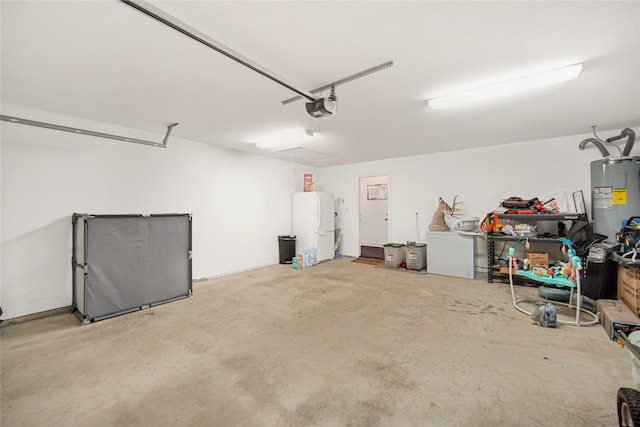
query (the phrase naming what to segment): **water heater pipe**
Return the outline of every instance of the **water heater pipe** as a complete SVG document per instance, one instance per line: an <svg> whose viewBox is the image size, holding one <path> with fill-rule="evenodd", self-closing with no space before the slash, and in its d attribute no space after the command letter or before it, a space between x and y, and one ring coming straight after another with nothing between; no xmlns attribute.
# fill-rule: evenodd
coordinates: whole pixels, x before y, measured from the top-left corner
<svg viewBox="0 0 640 427"><path fill-rule="evenodd" d="M606 148L604 146L598 139L592 138L588 138L584 140L579 144L579 149L584 149L586 145L590 142L592 143L598 148L604 158L611 156L610 155L610 154Z"/></svg>
<svg viewBox="0 0 640 427"><path fill-rule="evenodd" d="M612 137L607 139L606 142L610 143L611 142L622 139L622 138L627 137L627 141L625 145L624 149L622 153L623 156L628 156L630 153L635 141L635 133L632 129L628 128L624 128L621 132L619 136Z"/></svg>

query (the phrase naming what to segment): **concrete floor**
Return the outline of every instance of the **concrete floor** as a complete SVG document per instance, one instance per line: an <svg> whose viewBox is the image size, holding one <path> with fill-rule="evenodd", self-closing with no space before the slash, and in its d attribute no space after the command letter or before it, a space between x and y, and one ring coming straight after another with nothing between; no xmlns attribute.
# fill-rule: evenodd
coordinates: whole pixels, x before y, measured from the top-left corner
<svg viewBox="0 0 640 427"><path fill-rule="evenodd" d="M507 284L413 273L354 263L347 257L298 272L280 264L194 285L194 297L83 326L69 313L3 327L1 338L1 426L22 426L377 426L617 426L616 393L619 387L632 385L630 355L610 340L600 325L585 327L561 326L551 329L533 325L528 317L512 308ZM517 291L530 292L535 289L519 286Z"/></svg>

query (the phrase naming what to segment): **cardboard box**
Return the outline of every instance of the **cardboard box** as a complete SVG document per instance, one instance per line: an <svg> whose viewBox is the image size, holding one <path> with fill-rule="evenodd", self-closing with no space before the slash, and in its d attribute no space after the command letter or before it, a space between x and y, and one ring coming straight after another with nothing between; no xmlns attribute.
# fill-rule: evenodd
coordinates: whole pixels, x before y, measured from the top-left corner
<svg viewBox="0 0 640 427"><path fill-rule="evenodd" d="M620 265L618 266L617 287L617 297L621 300L636 314L640 314L640 269L634 268L628 268Z"/></svg>
<svg viewBox="0 0 640 427"><path fill-rule="evenodd" d="M313 178L312 174L309 174L305 173L304 175L303 188L304 192L310 192L314 191L314 185Z"/></svg>
<svg viewBox="0 0 640 427"><path fill-rule="evenodd" d="M526 251L525 254L525 259L530 259L530 267L538 266L549 267L549 257L547 253L541 252L534 252Z"/></svg>
<svg viewBox="0 0 640 427"><path fill-rule="evenodd" d="M596 309L600 317L600 321L611 340L615 340L615 332L620 330L626 333L627 335L636 330L640 330L640 317L632 312L626 304L619 300L597 300L596 305Z"/></svg>

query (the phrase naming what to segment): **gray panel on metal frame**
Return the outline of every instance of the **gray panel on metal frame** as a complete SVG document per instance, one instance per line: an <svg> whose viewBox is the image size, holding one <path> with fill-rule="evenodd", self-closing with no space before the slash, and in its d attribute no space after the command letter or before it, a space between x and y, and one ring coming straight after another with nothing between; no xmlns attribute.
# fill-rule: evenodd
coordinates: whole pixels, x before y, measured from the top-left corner
<svg viewBox="0 0 640 427"><path fill-rule="evenodd" d="M190 244L190 219L188 215L161 216L97 216L88 218L86 264L87 262L86 305L87 309L86 318L91 320L101 317L106 317L188 295L191 291Z"/></svg>

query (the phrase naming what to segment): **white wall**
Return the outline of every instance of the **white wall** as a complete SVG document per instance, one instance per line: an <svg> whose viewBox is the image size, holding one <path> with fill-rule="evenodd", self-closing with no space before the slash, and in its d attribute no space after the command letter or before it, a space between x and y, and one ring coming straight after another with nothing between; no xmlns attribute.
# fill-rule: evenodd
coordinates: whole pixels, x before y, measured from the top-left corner
<svg viewBox="0 0 640 427"><path fill-rule="evenodd" d="M78 212L101 214L162 213L193 213L194 279L228 274L278 262L277 235L291 232L291 191L302 191L303 173L313 173L317 191L329 191L341 199L339 223L343 231L342 254L358 256L358 201L360 176L389 175L390 241L424 241L439 195L450 201L458 194L465 215L482 217L507 196L537 197L560 190L568 192L583 189L590 209L589 162L601 157L593 145L582 152L577 146L588 134L463 151L371 162L318 169L171 137L168 149L157 148L1 122L1 267L0 302L6 319L71 305L71 213ZM162 141L163 134L150 135L142 132L20 107L3 105L3 114L158 141ZM478 247L477 265L485 268L482 242ZM635 147L631 155L640 155L640 147ZM416 211L418 215L419 237L416 230ZM602 132L603 138L616 134Z"/></svg>
<svg viewBox="0 0 640 427"><path fill-rule="evenodd" d="M302 191L303 173L312 173L317 177L318 169L171 137L165 149L2 122L1 127L2 196L1 223L2 258L0 303L6 319L71 305L71 216L73 212L100 214L193 213L193 279L223 275L279 262L277 235L291 233L291 191ZM16 106L3 106L3 114L161 142L164 134L150 135L136 131Z"/></svg>
<svg viewBox="0 0 640 427"><path fill-rule="evenodd" d="M337 197L344 199L340 220L343 234L342 253L348 256L359 256L358 237L358 177L381 175L389 175L389 197L390 241L395 242L417 241L425 242L429 224L440 196L450 203L456 195L462 202L462 216L475 216L481 218L499 206L501 200L511 196L527 198L540 197L560 191L566 192L572 205L571 192L582 189L590 212L590 178L589 165L591 161L601 158L600 152L591 144L584 150L578 150L579 143L593 134L584 134L572 136L452 152L401 158L324 168L320 170L318 180ZM477 248L476 266L486 270L486 240L479 238ZM620 129L612 132L598 132L604 138L619 134ZM640 156L640 144L636 144L631 154ZM617 149L610 148L611 155L617 155ZM416 212L418 219L416 228Z"/></svg>

